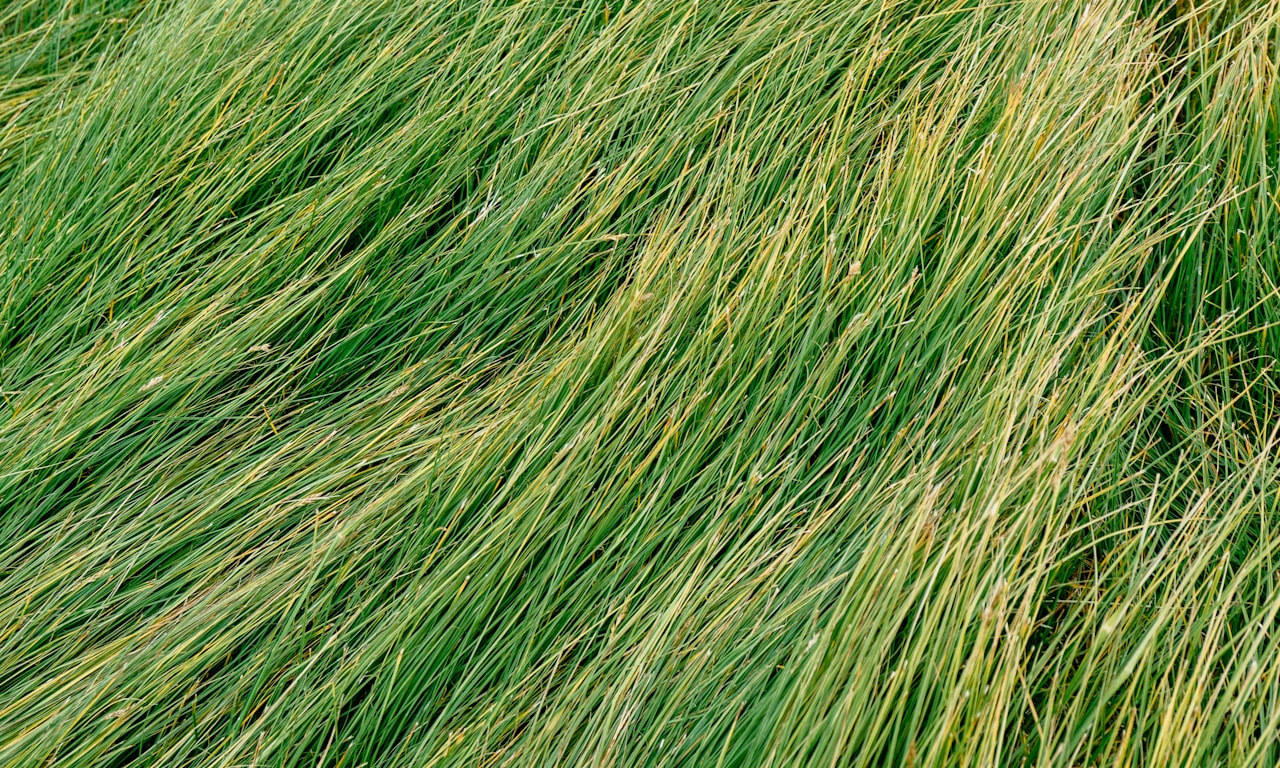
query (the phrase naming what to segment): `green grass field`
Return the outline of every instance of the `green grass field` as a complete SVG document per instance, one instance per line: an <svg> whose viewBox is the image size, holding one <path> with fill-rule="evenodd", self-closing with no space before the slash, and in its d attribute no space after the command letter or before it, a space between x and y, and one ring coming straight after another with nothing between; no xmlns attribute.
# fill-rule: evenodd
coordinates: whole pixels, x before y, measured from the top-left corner
<svg viewBox="0 0 1280 768"><path fill-rule="evenodd" d="M5 0L0 14L0 767L447 766L1270 766L1280 763L1280 66L1280 0Z"/></svg>

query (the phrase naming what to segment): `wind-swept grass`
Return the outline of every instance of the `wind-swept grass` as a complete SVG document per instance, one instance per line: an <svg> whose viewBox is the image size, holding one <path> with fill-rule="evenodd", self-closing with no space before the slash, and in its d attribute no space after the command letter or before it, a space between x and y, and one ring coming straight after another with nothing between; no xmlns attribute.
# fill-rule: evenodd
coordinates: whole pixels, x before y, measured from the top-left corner
<svg viewBox="0 0 1280 768"><path fill-rule="evenodd" d="M1275 1L871 0L737 2L482 0L18 0L0 13L0 764L18 766L884 766L1270 765L1280 761L1280 477L1280 295L1280 6Z"/></svg>

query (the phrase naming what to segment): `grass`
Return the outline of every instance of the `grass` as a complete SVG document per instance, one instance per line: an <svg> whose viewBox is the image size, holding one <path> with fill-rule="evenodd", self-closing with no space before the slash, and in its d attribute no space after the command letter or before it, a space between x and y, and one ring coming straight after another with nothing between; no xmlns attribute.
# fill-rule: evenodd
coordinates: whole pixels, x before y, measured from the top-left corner
<svg viewBox="0 0 1280 768"><path fill-rule="evenodd" d="M0 13L0 766L408 766L1266 766L1280 761L1280 476L1280 295L1280 4L1272 0L871 0L735 2L673 0L13 0Z"/></svg>

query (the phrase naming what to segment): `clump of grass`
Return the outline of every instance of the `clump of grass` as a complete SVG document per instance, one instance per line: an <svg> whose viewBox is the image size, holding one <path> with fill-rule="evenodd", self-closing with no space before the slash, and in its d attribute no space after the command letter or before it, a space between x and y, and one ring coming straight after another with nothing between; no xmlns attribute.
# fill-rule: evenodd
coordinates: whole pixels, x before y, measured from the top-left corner
<svg viewBox="0 0 1280 768"><path fill-rule="evenodd" d="M777 2L330 0L123 0L83 5L24 0L0 15L0 655L0 763L7 765L502 765L1267 765L1276 762L1280 660L1276 592L1277 298L1280 7L1275 2L1074 0Z"/></svg>

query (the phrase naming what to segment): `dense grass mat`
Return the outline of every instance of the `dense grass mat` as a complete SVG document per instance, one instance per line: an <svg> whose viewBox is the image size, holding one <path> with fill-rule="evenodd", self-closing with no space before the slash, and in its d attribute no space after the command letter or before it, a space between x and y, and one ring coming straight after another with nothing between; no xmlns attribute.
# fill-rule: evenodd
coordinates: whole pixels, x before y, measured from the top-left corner
<svg viewBox="0 0 1280 768"><path fill-rule="evenodd" d="M0 766L1266 766L1280 762L1280 419L1280 3L1231 0L745 0L9 0L0 18Z"/></svg>

